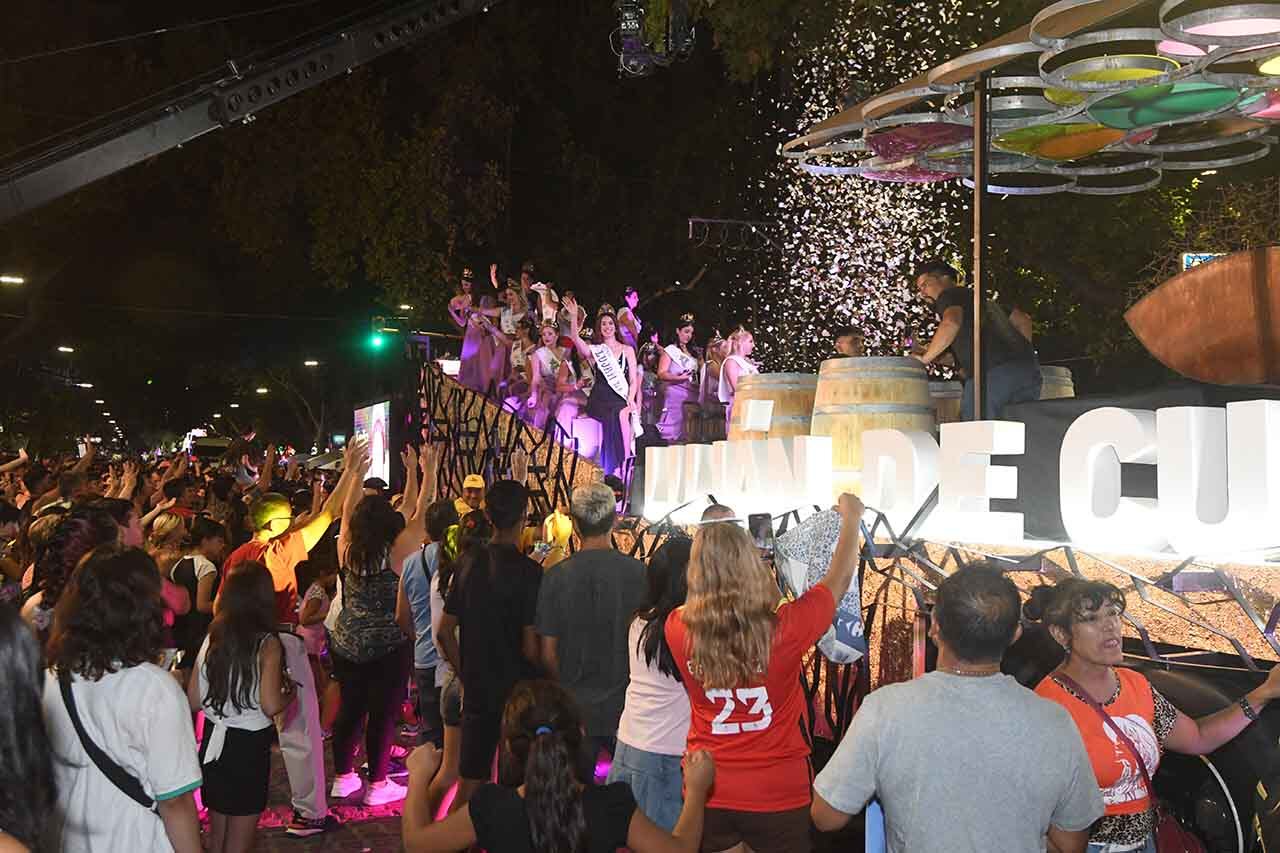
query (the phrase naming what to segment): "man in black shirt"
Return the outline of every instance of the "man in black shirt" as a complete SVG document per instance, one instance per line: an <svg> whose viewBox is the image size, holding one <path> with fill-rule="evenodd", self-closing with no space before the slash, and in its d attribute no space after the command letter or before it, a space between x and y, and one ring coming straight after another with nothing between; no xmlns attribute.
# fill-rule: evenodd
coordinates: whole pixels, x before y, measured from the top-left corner
<svg viewBox="0 0 1280 853"><path fill-rule="evenodd" d="M1008 313L996 303L988 301L983 305L982 328L982 360L987 374L982 419L997 420L1007 404L1037 400L1040 396L1041 376L1039 363L1031 342L1032 330L1031 317L1016 307ZM915 288L924 299L932 304L939 317L939 324L931 341L917 357L927 366L949 352L965 375L962 403L962 420L975 420L974 403L974 377L970 376L973 359L973 294L969 289L957 286L958 271L943 261L931 261L919 268L915 276Z"/></svg>
<svg viewBox="0 0 1280 853"><path fill-rule="evenodd" d="M517 546L524 524L528 495L525 485L507 479L494 484L488 492L486 509L495 530L491 543L459 555L457 571L448 592L436 640L439 650L462 680L464 699L458 806L467 802L473 792L489 779L492 761L499 739L503 708L516 682L537 676L538 639L534 629L542 567L521 553Z"/></svg>

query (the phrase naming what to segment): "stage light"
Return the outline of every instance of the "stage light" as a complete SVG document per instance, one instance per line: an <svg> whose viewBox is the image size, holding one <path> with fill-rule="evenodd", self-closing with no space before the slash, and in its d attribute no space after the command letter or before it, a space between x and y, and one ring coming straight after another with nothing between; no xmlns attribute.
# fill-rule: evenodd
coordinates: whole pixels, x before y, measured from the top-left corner
<svg viewBox="0 0 1280 853"><path fill-rule="evenodd" d="M255 389L255 393L261 395L265 395L269 393L269 389L265 387L259 387Z"/></svg>
<svg viewBox="0 0 1280 853"><path fill-rule="evenodd" d="M91 389L94 387L92 383L83 382L81 383L77 383L77 387L84 389Z"/></svg>
<svg viewBox="0 0 1280 853"><path fill-rule="evenodd" d="M304 360L304 366L309 367L315 367L319 365L319 362L316 360L309 360Z"/></svg>
<svg viewBox="0 0 1280 853"><path fill-rule="evenodd" d="M56 348L59 353L69 354L75 352L74 348L67 346L63 345Z"/></svg>

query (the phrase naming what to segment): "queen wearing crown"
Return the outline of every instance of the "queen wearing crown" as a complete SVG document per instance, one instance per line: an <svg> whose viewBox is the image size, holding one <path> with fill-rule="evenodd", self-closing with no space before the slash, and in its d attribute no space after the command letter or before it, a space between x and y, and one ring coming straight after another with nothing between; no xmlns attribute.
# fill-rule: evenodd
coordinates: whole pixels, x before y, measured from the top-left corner
<svg viewBox="0 0 1280 853"><path fill-rule="evenodd" d="M662 437L670 443L679 443L689 440L685 433L684 406L686 402L697 402L700 365L700 359L689 349L694 333L694 318L692 314L684 314L678 319L675 329L674 340L660 351L657 370L659 415L657 427Z"/></svg>
<svg viewBox="0 0 1280 853"><path fill-rule="evenodd" d="M640 402L640 386L636 350L618 339L616 314L610 305L602 305L597 314L595 328L595 344L589 345L580 337L580 325L577 302L567 295L564 301L572 323L570 337L580 356L592 366L595 378L585 409L586 414L601 424L600 464L606 473L625 474L625 461L630 456L639 422Z"/></svg>

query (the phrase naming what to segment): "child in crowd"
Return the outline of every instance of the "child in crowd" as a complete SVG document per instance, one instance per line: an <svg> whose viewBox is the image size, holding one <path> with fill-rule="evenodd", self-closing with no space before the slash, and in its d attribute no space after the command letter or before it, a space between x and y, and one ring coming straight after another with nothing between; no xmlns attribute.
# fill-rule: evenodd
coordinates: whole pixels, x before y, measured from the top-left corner
<svg viewBox="0 0 1280 853"><path fill-rule="evenodd" d="M324 566L319 561L309 559L299 564L297 570L299 585L305 592L298 605L299 623L298 633L303 638L321 705L321 719L326 733L330 731L337 711L338 695L337 685L330 677L323 660L327 651L327 636L325 620L330 611L337 573L333 566Z"/></svg>
<svg viewBox="0 0 1280 853"><path fill-rule="evenodd" d="M505 771L518 787L483 784L464 806L437 825L428 806L428 783L440 765L441 753L431 743L418 747L409 759L410 787L401 824L404 848L411 853L460 850L476 845L492 853L551 853L561 851L610 853L625 846L636 853L697 851L701 839L704 803L714 780L714 765L707 751L693 752L685 761L685 804L672 835L653 824L638 807L627 784L590 785L590 761L584 761L586 741L582 717L565 689L550 681L527 681L516 684L503 713L501 753Z"/></svg>
<svg viewBox="0 0 1280 853"><path fill-rule="evenodd" d="M203 710L207 723L200 749L203 777L203 800L210 813L210 853L246 853L252 848L257 822L267 802L274 725L272 719L293 701L296 685L286 674L283 648L276 634L275 595L272 578L265 565L246 561L223 581L218 610L196 662L196 677L189 681L188 696L192 710Z"/></svg>

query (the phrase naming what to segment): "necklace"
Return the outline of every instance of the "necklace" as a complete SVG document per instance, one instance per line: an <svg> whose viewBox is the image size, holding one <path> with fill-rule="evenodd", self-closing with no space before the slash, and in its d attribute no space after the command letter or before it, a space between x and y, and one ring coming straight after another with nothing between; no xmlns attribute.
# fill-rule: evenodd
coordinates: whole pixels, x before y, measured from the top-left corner
<svg viewBox="0 0 1280 853"><path fill-rule="evenodd" d="M946 672L950 674L967 677L985 677L1000 674L999 668L993 669L971 670L948 667L939 667L940 671Z"/></svg>

